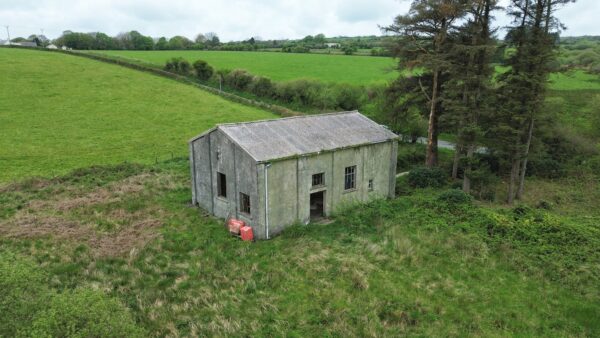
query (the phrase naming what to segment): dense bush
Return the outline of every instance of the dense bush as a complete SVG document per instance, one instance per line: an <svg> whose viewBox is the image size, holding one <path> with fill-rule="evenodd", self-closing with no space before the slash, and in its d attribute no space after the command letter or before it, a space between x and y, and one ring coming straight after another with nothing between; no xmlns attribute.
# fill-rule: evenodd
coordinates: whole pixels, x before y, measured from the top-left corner
<svg viewBox="0 0 600 338"><path fill-rule="evenodd" d="M323 86L322 82L304 79L282 82L277 84L276 89L276 97L283 102L288 103L293 103L305 106L318 106L321 101L321 94Z"/></svg>
<svg viewBox="0 0 600 338"><path fill-rule="evenodd" d="M171 72L180 74L185 75L189 75L191 70L191 66L189 62L181 57L176 57L178 58L172 58L166 62L165 67L164 65L164 70Z"/></svg>
<svg viewBox="0 0 600 338"><path fill-rule="evenodd" d="M441 193L438 197L436 201L442 202L453 205L458 205L471 204L472 200L472 196L466 193L461 190L454 189L450 189Z"/></svg>
<svg viewBox="0 0 600 338"><path fill-rule="evenodd" d="M197 78L203 81L205 81L211 78L214 72L214 70L206 61L202 60L198 60L194 62L193 66L195 74Z"/></svg>
<svg viewBox="0 0 600 338"><path fill-rule="evenodd" d="M444 186L447 180L446 173L441 169L437 167L432 168L418 168L411 171L408 175L408 182L411 187L416 188L436 187L440 187Z"/></svg>
<svg viewBox="0 0 600 338"><path fill-rule="evenodd" d="M272 81L268 78L260 76L256 76L258 77L254 77L249 89L252 93L260 97L273 97L275 93L275 87Z"/></svg>
<svg viewBox="0 0 600 338"><path fill-rule="evenodd" d="M402 171L411 169L414 165L421 166L425 161L425 150L423 146L419 144L402 144L398 149L397 168Z"/></svg>
<svg viewBox="0 0 600 338"><path fill-rule="evenodd" d="M246 71L241 69L237 69L232 71L225 75L224 80L225 80L225 84L235 89L240 90L246 90L253 80L254 76Z"/></svg>
<svg viewBox="0 0 600 338"><path fill-rule="evenodd" d="M340 108L346 110L354 110L359 108L360 104L361 90L359 87L346 84L339 84L335 85L334 84L335 102L336 108Z"/></svg>

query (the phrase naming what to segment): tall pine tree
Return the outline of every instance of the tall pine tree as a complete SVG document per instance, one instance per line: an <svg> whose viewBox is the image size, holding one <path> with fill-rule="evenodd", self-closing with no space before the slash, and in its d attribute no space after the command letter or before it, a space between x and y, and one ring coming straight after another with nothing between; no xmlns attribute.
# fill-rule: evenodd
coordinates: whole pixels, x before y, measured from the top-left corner
<svg viewBox="0 0 600 338"><path fill-rule="evenodd" d="M509 159L510 165L510 173L507 202L512 204L515 198L520 198L524 190L524 184L531 143L534 133L535 122L540 112L545 96L550 70L549 64L555 57L554 51L556 46L557 36L556 30L560 27L553 14L559 6L574 1L570 0L511 0L508 13L513 17L513 22L517 24L510 28L506 38L507 44L516 51L508 59L509 70L499 78L500 88L499 93L502 98L503 106L496 113L497 126L494 134L502 141L503 149Z"/></svg>
<svg viewBox="0 0 600 338"><path fill-rule="evenodd" d="M448 50L448 37L456 32L455 22L463 18L469 1L465 0L413 0L409 13L396 17L394 24L385 28L386 31L398 34L398 38L394 53L399 59L399 67L402 71L408 69L426 73L431 78L431 82L427 86L421 82L419 83L422 93L428 102L428 136L426 160L426 165L430 167L438 165L438 150L439 116L443 113L441 92L449 69Z"/></svg>

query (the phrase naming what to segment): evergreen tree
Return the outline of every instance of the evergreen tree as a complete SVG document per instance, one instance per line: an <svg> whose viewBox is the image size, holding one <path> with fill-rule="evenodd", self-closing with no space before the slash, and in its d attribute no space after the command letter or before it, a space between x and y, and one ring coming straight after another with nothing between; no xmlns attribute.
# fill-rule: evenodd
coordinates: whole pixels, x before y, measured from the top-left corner
<svg viewBox="0 0 600 338"><path fill-rule="evenodd" d="M452 44L448 53L449 65L449 79L444 85L445 97L443 101L447 116L446 122L453 127L457 135L457 142L452 174L453 178L457 177L460 162L464 162L463 188L464 192L470 192L471 182L471 172L475 164L474 157L475 150L481 142L484 131L480 119L481 115L489 113L494 94L492 86L492 80L494 69L491 63L495 50L495 43L491 26L491 12L497 8L497 0L473 0L468 3L466 21L449 40Z"/></svg>
<svg viewBox="0 0 600 338"><path fill-rule="evenodd" d="M502 150L508 158L510 165L510 173L507 202L512 204L514 199L522 196L530 149L534 132L534 127L544 101L551 64L555 57L557 30L560 26L553 14L559 6L574 1L570 0L512 0L507 10L517 25L509 29L506 39L509 46L516 50L507 60L507 65L511 68L499 78L500 88L499 93L504 104L496 113L497 125L493 134L501 140Z"/></svg>
<svg viewBox="0 0 600 338"><path fill-rule="evenodd" d="M385 28L386 31L395 33L399 35L394 50L394 55L399 58L399 68L403 70L407 69L430 74L432 80L430 85L426 87L421 84L421 90L428 102L428 136L426 164L429 168L438 164L438 150L439 116L443 113L442 100L442 91L445 75L449 71L448 48L448 39L456 30L454 23L465 16L468 2L467 0L413 0L409 13L396 17L394 24Z"/></svg>

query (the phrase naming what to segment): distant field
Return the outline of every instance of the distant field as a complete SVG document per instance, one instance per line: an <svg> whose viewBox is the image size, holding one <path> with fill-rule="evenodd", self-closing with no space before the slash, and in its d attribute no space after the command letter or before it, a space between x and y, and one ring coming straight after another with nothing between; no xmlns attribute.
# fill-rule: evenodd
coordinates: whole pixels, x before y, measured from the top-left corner
<svg viewBox="0 0 600 338"><path fill-rule="evenodd" d="M271 113L231 102L189 86L174 81L121 67L74 56L56 53L0 48L0 136L0 182L35 175L52 175L64 173L72 169L97 164L106 164L127 161L146 163L175 156L187 155L187 140L217 123L276 117Z"/></svg>
<svg viewBox="0 0 600 338"><path fill-rule="evenodd" d="M363 85L384 81L396 77L397 73L393 71L395 63L391 58L358 56L311 54L303 54L268 52L250 52L198 51L95 51L99 53L118 56L150 62L161 66L171 57L182 57L192 62L198 59L204 60L218 69L244 69L254 74L268 77L274 80L290 80L300 78L310 78L328 82L336 82Z"/></svg>

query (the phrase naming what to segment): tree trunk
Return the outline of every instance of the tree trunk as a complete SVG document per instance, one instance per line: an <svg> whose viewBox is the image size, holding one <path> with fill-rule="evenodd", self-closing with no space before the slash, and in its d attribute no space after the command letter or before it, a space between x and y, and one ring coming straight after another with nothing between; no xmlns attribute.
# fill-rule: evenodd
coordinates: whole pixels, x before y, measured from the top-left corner
<svg viewBox="0 0 600 338"><path fill-rule="evenodd" d="M465 166L465 171L463 175L463 191L466 193L470 193L471 187L471 180L470 176L472 171L472 159L474 155L474 150L475 146L472 144L468 146L467 155L467 162Z"/></svg>
<svg viewBox="0 0 600 338"><path fill-rule="evenodd" d="M507 203L511 205L513 204L515 195L515 188L516 180L519 175L520 162L517 157L514 153L513 157L510 175L509 185L508 190Z"/></svg>
<svg viewBox="0 0 600 338"><path fill-rule="evenodd" d="M455 145L454 154L453 164L452 171L452 179L457 179L458 173L459 164L463 146L461 146L463 145L458 143Z"/></svg>
<svg viewBox="0 0 600 338"><path fill-rule="evenodd" d="M438 163L438 151L437 110L438 93L439 71L435 70L433 74L432 94L431 99L430 112L428 126L428 140L426 158L426 166L430 168L436 166Z"/></svg>
<svg viewBox="0 0 600 338"><path fill-rule="evenodd" d="M532 117L529 124L528 136L524 152L524 157L523 159L520 173L519 186L516 197L517 199L521 199L524 191L524 185L528 159L532 138L534 126L534 120Z"/></svg>

